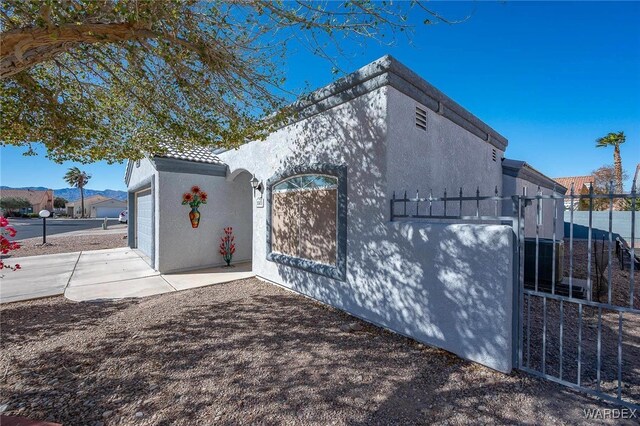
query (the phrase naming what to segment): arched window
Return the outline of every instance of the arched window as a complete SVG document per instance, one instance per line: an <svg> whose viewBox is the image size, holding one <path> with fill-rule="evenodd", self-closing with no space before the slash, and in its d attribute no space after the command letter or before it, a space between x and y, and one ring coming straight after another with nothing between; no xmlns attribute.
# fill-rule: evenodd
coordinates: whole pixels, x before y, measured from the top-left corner
<svg viewBox="0 0 640 426"><path fill-rule="evenodd" d="M268 231L268 259L277 262L340 279L344 278L346 242L346 170L340 166L320 165L303 170L297 169L279 175L269 180L268 185L269 226Z"/></svg>

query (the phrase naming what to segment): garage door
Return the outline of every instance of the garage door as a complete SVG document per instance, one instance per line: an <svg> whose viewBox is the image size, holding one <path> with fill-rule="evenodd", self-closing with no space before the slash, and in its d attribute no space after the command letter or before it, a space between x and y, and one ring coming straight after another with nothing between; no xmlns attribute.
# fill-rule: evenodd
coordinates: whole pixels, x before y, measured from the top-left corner
<svg viewBox="0 0 640 426"><path fill-rule="evenodd" d="M135 213L136 229L136 241L138 249L151 258L152 256L153 241L152 232L152 198L151 189L136 193L136 209Z"/></svg>
<svg viewBox="0 0 640 426"><path fill-rule="evenodd" d="M97 207L96 210L96 217L99 218L118 218L119 214L123 211L127 209L126 208L118 207Z"/></svg>

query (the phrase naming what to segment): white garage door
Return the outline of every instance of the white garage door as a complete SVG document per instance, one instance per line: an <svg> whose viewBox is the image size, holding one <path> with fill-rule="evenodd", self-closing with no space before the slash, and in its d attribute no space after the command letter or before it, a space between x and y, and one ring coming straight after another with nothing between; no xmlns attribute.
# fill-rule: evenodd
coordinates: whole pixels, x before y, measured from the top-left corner
<svg viewBox="0 0 640 426"><path fill-rule="evenodd" d="M96 217L99 218L118 218L120 213L125 210L126 210L126 208L118 207L97 207L96 210Z"/></svg>
<svg viewBox="0 0 640 426"><path fill-rule="evenodd" d="M136 193L136 208L135 212L136 230L136 240L138 249L151 258L152 256L153 239L152 234L152 198L151 189Z"/></svg>

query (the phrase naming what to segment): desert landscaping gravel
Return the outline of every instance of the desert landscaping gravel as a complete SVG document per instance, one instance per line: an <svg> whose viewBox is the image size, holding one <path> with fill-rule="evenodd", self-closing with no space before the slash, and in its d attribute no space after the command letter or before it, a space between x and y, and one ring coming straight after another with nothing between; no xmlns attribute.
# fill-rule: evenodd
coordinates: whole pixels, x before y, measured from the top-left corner
<svg viewBox="0 0 640 426"><path fill-rule="evenodd" d="M96 233L95 235L77 235L55 236L47 237L47 245L43 246L41 237L26 239L19 242L21 248L11 253L13 258L52 254L92 250L97 250L122 247L128 246L128 244L125 233L101 234Z"/></svg>
<svg viewBox="0 0 640 426"><path fill-rule="evenodd" d="M199 289L133 300L75 303L60 297L1 305L0 405L8 404L5 414L59 422L68 425L346 424L586 424L583 409L611 406L549 382L536 379L521 373L502 374L360 321L341 312L254 278Z"/></svg>
<svg viewBox="0 0 640 426"><path fill-rule="evenodd" d="M524 300L523 334L525 339L523 353L524 363L538 371L542 371L543 349L546 373L556 377L560 377L560 344L562 340L562 378L576 384L578 376L578 359L580 359L580 382L584 386L596 391L598 384L597 376L598 344L598 308L584 306L581 321L577 303L564 302L562 316L563 334L560 340L560 302L547 299L547 312L546 333L543 334L543 303L542 298L534 296L531 300L531 309L528 311L528 298ZM626 400L640 405L640 314L627 312L622 315L622 335L619 342L620 316L618 312L603 308L600 332L600 389L615 398L618 390L618 344L621 343L621 397ZM630 273L629 268L622 270L615 254L612 258L611 283L612 305L630 307ZM573 277L586 280L588 262L587 241L574 241ZM604 271L608 263L606 243L602 252L602 243L596 243L599 255L592 254L592 278L595 283L596 259L599 258L600 270ZM635 277L634 308L640 308L640 272L636 272ZM607 285L603 284L601 292L593 291L593 300L608 303ZM565 275L564 282L568 283L569 260L568 240L565 240L565 256L564 261ZM582 345L578 353L578 336L582 332ZM608 277L608 270L600 280L606 281ZM532 343L527 344L527 335ZM546 340L543 347L543 335Z"/></svg>

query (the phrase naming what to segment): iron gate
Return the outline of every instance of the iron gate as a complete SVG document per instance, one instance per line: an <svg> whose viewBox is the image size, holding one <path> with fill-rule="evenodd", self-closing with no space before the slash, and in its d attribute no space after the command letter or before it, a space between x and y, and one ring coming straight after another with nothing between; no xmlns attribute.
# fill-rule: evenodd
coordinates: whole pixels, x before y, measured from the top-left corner
<svg viewBox="0 0 640 426"><path fill-rule="evenodd" d="M635 189L629 194L615 194L611 183L608 194L595 194L592 185L587 194L576 194L573 185L568 196L552 195L519 196L514 201L517 205L519 276L518 283L519 305L517 366L524 371L621 405L636 409L640 408L640 375L637 370L640 366L640 299L635 287L635 275L639 265L635 257L636 235L635 224L636 196ZM541 213L544 203L552 203L554 214L552 221L551 274L544 274L549 265L540 261L540 230L543 224ZM527 250L524 229L527 209L535 209L534 278L528 280L525 275ZM621 209L628 209L630 213L630 241L613 233L614 213ZM568 234L562 241L569 247L564 255L559 253L556 235L559 224L564 227L564 220L557 217L557 203L568 206ZM574 211L579 208L588 210L587 240L574 238L575 226L586 227L574 223ZM608 215L607 229L593 229L594 215ZM558 275L556 269L560 255L568 267L567 273Z"/></svg>
<svg viewBox="0 0 640 426"><path fill-rule="evenodd" d="M543 195L539 187L535 195L500 196L496 187L493 195L481 196L478 188L472 196L464 196L462 189L452 197L445 191L443 196L408 197L406 191L401 198L394 193L390 202L390 219L447 219L462 221L490 221L511 224L517 237L516 294L514 327L516 339L514 365L528 373L633 409L640 409L640 289L635 288L635 276L640 268L636 258L637 237L635 216L638 205L635 183L630 194L614 193L612 183L608 193L596 193L591 186L587 194L576 194L573 184L568 195ZM623 209L628 211L630 234L624 237L613 232L614 214ZM588 223L574 224L574 213L577 209L588 213ZM607 226L594 228L593 219L604 215ZM526 218L535 222L529 231L529 237L525 234ZM552 206L552 218L542 212L550 202ZM578 226L586 235L575 239L574 232ZM542 238L540 231L545 227L551 238ZM558 216L565 207L570 220ZM566 226L568 235L563 232Z"/></svg>

